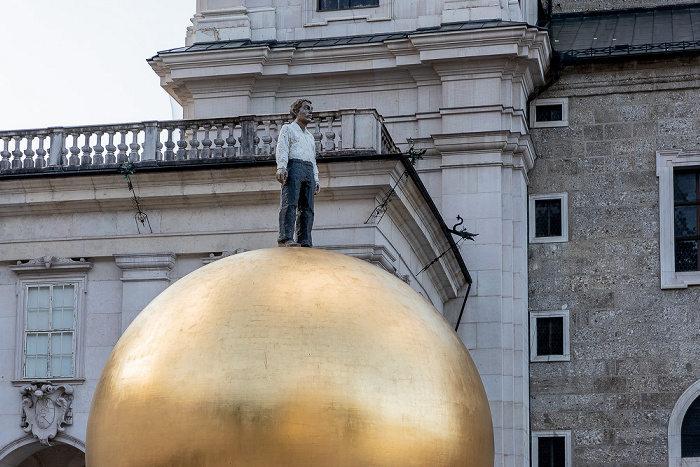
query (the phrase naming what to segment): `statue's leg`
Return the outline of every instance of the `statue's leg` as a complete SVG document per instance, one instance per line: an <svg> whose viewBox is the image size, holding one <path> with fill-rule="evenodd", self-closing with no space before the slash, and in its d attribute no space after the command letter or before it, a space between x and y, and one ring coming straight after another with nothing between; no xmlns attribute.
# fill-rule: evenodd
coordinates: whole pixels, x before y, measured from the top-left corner
<svg viewBox="0 0 700 467"><path fill-rule="evenodd" d="M280 198L279 225L279 229L278 244L284 244L293 242L293 238L298 205L301 180L298 167L290 163L288 167L288 176L287 180L282 186Z"/></svg>
<svg viewBox="0 0 700 467"><path fill-rule="evenodd" d="M298 208L298 214L296 230L297 236L297 241L303 247L312 247L312 238L311 233L313 225L314 213L314 197L315 183L312 166L310 164L305 169L305 175L304 180L301 185Z"/></svg>

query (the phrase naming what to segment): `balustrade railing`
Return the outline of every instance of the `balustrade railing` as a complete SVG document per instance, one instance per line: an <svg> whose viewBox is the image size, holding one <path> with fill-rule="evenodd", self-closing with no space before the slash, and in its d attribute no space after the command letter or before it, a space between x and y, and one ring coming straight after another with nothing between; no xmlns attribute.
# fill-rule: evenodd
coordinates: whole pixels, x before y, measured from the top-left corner
<svg viewBox="0 0 700 467"><path fill-rule="evenodd" d="M117 165L127 162L225 159L274 158L277 139L282 124L292 120L289 114L267 115L195 120L161 121L89 126L7 131L0 131L0 173L16 172L20 169L35 169L89 166L96 168ZM348 109L314 113L314 121L308 127L314 137L318 153L342 152L347 153L367 152L386 153L398 152L379 115L372 109Z"/></svg>

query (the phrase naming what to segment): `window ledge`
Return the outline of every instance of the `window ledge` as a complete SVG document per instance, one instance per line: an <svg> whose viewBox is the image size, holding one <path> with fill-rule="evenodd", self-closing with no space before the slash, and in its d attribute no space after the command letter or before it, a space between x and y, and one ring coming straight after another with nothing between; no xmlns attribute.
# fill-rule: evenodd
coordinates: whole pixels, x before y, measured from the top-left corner
<svg viewBox="0 0 700 467"><path fill-rule="evenodd" d="M58 385L62 384L81 385L85 383L86 379L84 378L79 378L71 377L69 378L58 378L36 379L29 378L25 379L12 380L11 382L13 386L18 387L24 386L30 384L45 384Z"/></svg>

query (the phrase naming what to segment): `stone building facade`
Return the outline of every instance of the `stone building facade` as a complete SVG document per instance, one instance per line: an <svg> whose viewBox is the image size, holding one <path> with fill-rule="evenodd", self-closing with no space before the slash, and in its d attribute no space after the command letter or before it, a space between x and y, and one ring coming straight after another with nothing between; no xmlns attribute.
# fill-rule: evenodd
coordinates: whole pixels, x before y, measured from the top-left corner
<svg viewBox="0 0 700 467"><path fill-rule="evenodd" d="M538 105L562 104L566 109L560 122L534 122L531 131L539 159L530 173L530 209L540 200L563 198L568 222L568 238L549 241L531 234L529 253L529 303L531 315L531 424L534 456L540 439L563 438L567 451L566 466L666 466L697 465L697 450L691 447L695 420L689 407L699 394L700 372L697 367L700 328L700 291L697 287L697 273L675 271L673 231L685 211L674 208L672 191L680 189L672 174L696 173L698 164L700 114L695 103L700 91L700 60L695 51L570 59L562 49L563 65L559 79L533 102L533 114ZM553 358L538 355L539 321L561 316L564 324L564 350ZM560 2L574 10L578 2ZM675 247L675 260L686 253Z"/></svg>

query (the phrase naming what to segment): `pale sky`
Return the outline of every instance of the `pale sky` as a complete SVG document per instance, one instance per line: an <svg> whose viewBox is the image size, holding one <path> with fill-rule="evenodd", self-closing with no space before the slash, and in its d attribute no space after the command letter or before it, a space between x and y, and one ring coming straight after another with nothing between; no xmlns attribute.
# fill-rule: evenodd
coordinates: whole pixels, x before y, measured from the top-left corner
<svg viewBox="0 0 700 467"><path fill-rule="evenodd" d="M5 130L87 125L155 120L168 120L172 118L170 97L160 86L158 77L145 61L159 51L184 46L187 27L191 25L190 19L195 13L197 0L0 0L0 131Z"/></svg>

